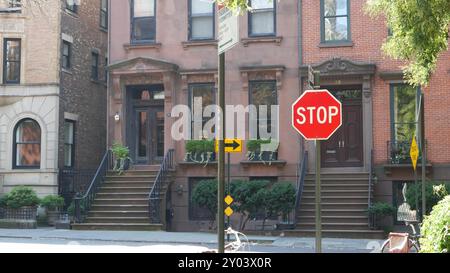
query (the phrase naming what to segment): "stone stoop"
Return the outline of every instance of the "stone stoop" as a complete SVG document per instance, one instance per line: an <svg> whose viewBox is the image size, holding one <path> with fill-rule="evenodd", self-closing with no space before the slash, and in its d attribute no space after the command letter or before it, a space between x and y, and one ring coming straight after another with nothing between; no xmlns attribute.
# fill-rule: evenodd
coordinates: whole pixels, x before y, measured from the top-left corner
<svg viewBox="0 0 450 273"><path fill-rule="evenodd" d="M148 197L153 185L159 170L157 167L148 168L141 168L127 171L120 176L113 172L108 172L100 190L97 194L95 200L90 209L84 223L71 225L74 230L121 230L138 231L163 230L163 224L153 224L149 223ZM164 187L163 189L162 198L164 198Z"/></svg>
<svg viewBox="0 0 450 273"><path fill-rule="evenodd" d="M322 236L330 238L350 238L383 239L386 237L384 231L378 230L371 230L369 227L369 221L367 211L368 207L369 185L369 173L347 173L343 174L335 173L323 173L321 176L322 192L321 190L322 224ZM308 174L306 177L300 207L297 213L297 224L294 230L285 230L285 236L306 237L315 237L315 174Z"/></svg>

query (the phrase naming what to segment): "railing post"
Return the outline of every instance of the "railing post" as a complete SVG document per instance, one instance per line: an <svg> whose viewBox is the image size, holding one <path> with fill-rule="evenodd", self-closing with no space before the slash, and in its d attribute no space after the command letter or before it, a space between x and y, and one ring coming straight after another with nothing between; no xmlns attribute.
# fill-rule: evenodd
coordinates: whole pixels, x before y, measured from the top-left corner
<svg viewBox="0 0 450 273"><path fill-rule="evenodd" d="M75 221L76 223L80 223L81 221L81 217L80 200L80 193L77 193L75 199L74 198L75 210Z"/></svg>

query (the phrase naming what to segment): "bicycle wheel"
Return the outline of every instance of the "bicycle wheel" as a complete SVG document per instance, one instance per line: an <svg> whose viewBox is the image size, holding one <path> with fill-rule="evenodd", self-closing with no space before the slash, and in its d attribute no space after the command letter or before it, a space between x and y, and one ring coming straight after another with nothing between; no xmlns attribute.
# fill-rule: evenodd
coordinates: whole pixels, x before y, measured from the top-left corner
<svg viewBox="0 0 450 273"><path fill-rule="evenodd" d="M419 253L419 248L415 242L414 242L410 239L408 239L409 250L408 253ZM388 238L383 244L381 248L381 253L390 253L390 243L389 245L390 240Z"/></svg>

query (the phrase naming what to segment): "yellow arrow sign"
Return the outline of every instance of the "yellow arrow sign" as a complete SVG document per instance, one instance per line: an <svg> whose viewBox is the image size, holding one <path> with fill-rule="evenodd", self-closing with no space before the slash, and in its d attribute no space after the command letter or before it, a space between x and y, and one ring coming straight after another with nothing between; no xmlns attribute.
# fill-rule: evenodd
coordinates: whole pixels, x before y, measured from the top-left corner
<svg viewBox="0 0 450 273"><path fill-rule="evenodd" d="M232 207L227 207L224 212L225 212L225 215L229 217L230 216L232 215L234 211L230 208Z"/></svg>
<svg viewBox="0 0 450 273"><path fill-rule="evenodd" d="M242 140L240 139L225 139L224 142L225 148L225 152L228 153L238 153L242 152ZM217 139L216 142L215 148L216 152L219 152L219 142Z"/></svg>
<svg viewBox="0 0 450 273"><path fill-rule="evenodd" d="M416 170L417 162L419 155L419 151L415 136L414 136L412 141L410 151L410 155L413 166L414 171Z"/></svg>

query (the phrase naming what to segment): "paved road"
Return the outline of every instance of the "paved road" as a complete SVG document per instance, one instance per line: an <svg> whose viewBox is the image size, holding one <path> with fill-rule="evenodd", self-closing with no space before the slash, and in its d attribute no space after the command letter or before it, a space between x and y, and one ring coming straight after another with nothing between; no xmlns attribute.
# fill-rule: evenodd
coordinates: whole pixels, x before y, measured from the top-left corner
<svg viewBox="0 0 450 273"><path fill-rule="evenodd" d="M216 248L216 235L209 233L176 233L156 231L152 232L99 231L81 231L48 229L26 230L14 230L0 229L0 252L108 252L157 253L161 252L166 253L177 252L190 253L203 251ZM248 251L253 252L276 253L314 253L314 238L269 237L265 236L249 236L250 244ZM368 253L377 250L382 242L378 240L344 239L323 239L323 246L324 252L335 253Z"/></svg>

